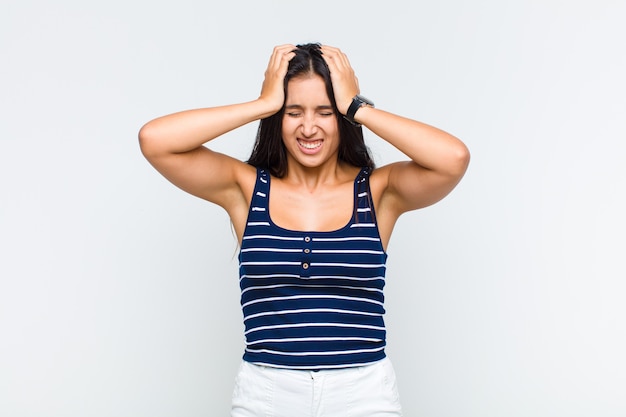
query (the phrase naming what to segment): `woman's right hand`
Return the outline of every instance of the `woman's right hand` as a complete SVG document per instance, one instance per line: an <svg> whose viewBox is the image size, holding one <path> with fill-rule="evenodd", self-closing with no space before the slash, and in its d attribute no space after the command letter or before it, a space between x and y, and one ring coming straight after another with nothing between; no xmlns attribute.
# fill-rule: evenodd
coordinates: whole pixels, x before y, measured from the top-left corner
<svg viewBox="0 0 626 417"><path fill-rule="evenodd" d="M284 80L290 60L295 56L296 45L286 44L275 47L272 54L267 68L265 72L265 76L259 100L263 101L273 110L272 114L278 112L283 106L285 100L284 89Z"/></svg>

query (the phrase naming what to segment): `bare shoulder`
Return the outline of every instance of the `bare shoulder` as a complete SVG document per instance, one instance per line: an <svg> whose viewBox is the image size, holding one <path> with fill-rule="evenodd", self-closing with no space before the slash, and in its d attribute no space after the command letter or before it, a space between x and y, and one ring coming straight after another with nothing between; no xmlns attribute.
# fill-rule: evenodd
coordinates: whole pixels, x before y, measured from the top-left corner
<svg viewBox="0 0 626 417"><path fill-rule="evenodd" d="M228 170L228 173L223 171L215 174L219 176L229 177L229 181L226 182L223 190L211 199L213 202L221 206L231 214L235 211L243 209L247 210L250 203L256 180L256 168L242 161L225 156L230 159L224 168Z"/></svg>
<svg viewBox="0 0 626 417"><path fill-rule="evenodd" d="M256 168L244 162L233 159L227 163L228 168L228 172L217 173L217 175L223 175L231 178L220 191L212 194L206 199L220 206L226 211L229 216L237 237L241 242L247 219L250 204L256 181Z"/></svg>
<svg viewBox="0 0 626 417"><path fill-rule="evenodd" d="M428 169L412 161L399 161L382 167L375 170L372 175L372 192L378 199L380 210L390 211L397 218L403 213L429 206L439 201L451 192L461 179L466 165L457 171L449 172L441 170Z"/></svg>
<svg viewBox="0 0 626 417"><path fill-rule="evenodd" d="M384 247L388 244L393 230L398 219L403 213L429 205L434 200L428 191L428 180L424 174L426 170L418 165L411 161L399 161L377 168L372 173L370 179L370 187L380 234Z"/></svg>
<svg viewBox="0 0 626 417"><path fill-rule="evenodd" d="M236 181L245 199L246 208L248 207L251 201L253 191L256 183L257 173L257 168L247 163L239 161L234 168L235 171Z"/></svg>
<svg viewBox="0 0 626 417"><path fill-rule="evenodd" d="M375 168L372 172L370 176L370 188L372 193L372 197L376 205L376 208L379 209L378 204L383 196L389 184L390 172L392 168L391 165L387 165Z"/></svg>

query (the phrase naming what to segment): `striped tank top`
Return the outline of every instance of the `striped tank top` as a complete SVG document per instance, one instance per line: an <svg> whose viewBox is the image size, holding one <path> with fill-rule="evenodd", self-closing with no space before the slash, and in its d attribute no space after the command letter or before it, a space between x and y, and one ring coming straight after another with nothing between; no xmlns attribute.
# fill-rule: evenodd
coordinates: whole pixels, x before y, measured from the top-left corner
<svg viewBox="0 0 626 417"><path fill-rule="evenodd" d="M316 370L360 366L384 359L386 334L383 316L386 253L382 246L369 193L369 169L363 168L354 182L354 213L349 223L339 230L328 232L286 230L272 223L269 212L270 176L266 170L257 169L257 178L239 255L240 284L246 346L243 359L252 363L281 368Z"/></svg>

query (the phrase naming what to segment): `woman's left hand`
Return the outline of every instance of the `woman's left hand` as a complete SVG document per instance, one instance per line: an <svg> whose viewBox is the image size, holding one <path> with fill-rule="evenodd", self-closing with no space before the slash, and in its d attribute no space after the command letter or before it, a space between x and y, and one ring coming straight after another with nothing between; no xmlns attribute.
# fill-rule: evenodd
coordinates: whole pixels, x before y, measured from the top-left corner
<svg viewBox="0 0 626 417"><path fill-rule="evenodd" d="M337 48L325 45L321 45L322 56L328 65L330 72L331 80L334 92L337 107L340 113L345 115L351 103L354 96L359 93L358 81L346 55L342 51Z"/></svg>

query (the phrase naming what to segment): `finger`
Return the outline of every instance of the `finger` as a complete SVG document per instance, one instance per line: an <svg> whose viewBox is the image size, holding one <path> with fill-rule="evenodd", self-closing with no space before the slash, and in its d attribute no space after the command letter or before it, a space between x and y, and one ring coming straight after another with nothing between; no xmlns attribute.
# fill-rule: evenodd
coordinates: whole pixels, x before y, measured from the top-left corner
<svg viewBox="0 0 626 417"><path fill-rule="evenodd" d="M329 68L331 75L339 75L345 72L345 64L343 64L335 52L330 51L326 51L322 56Z"/></svg>
<svg viewBox="0 0 626 417"><path fill-rule="evenodd" d="M330 71L331 75L336 81L343 80L342 82L353 83L355 88L358 89L358 81L356 81L356 77L354 71L349 62L346 55L341 52L338 48L331 47L327 47L322 55L326 61Z"/></svg>
<svg viewBox="0 0 626 417"><path fill-rule="evenodd" d="M339 48L334 47L325 45L322 45L321 49L322 51L322 56L326 58L334 63L339 67L344 67L351 68L350 63L346 54L342 52Z"/></svg>
<svg viewBox="0 0 626 417"><path fill-rule="evenodd" d="M270 60L268 67L274 70L278 69L283 65L285 60L288 62L296 55L293 51L296 47L290 44L285 44L274 47Z"/></svg>

